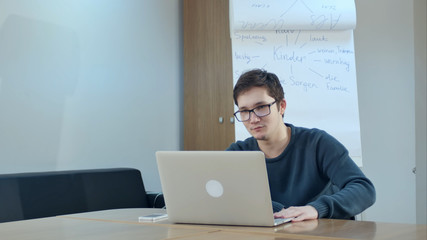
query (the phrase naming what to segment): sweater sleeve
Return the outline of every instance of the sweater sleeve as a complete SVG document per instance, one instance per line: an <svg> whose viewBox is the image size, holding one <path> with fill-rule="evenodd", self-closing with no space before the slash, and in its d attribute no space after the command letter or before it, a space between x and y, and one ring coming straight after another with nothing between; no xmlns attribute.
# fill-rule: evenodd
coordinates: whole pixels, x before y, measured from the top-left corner
<svg viewBox="0 0 427 240"><path fill-rule="evenodd" d="M319 142L319 149L323 149L318 152L318 166L322 171L339 190L334 193L322 195L308 204L314 207L318 212L320 218L348 218L353 217L372 205L375 201L376 197L375 189L372 183L363 173L349 156L347 151L343 145L330 135L325 134Z"/></svg>
<svg viewBox="0 0 427 240"><path fill-rule="evenodd" d="M272 201L272 203L273 213L280 212L285 206L282 204L278 202L274 201Z"/></svg>

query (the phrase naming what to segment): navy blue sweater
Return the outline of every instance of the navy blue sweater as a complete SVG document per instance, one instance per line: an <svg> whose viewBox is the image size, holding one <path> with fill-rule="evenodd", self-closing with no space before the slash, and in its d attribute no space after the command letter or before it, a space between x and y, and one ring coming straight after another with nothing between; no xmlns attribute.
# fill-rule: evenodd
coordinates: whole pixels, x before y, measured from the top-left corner
<svg viewBox="0 0 427 240"><path fill-rule="evenodd" d="M286 207L312 205L318 212L319 218L327 218L348 219L360 213L373 204L376 198L374 186L349 156L346 148L332 136L319 129L308 129L287 124L291 129L291 139L285 150L276 158L266 158L266 163L273 206L275 213ZM246 151L261 151L255 138L251 137L243 141L234 142L227 150Z"/></svg>

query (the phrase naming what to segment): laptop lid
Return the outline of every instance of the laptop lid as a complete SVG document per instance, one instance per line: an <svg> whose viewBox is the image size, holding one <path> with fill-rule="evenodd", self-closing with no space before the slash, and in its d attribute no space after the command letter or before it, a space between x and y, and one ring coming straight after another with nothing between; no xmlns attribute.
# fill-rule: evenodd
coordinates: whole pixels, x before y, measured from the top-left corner
<svg viewBox="0 0 427 240"><path fill-rule="evenodd" d="M231 225L264 226L272 226L277 225L274 220L264 154L259 151L158 151L156 154L159 173L167 211L170 221L177 223L185 223Z"/></svg>

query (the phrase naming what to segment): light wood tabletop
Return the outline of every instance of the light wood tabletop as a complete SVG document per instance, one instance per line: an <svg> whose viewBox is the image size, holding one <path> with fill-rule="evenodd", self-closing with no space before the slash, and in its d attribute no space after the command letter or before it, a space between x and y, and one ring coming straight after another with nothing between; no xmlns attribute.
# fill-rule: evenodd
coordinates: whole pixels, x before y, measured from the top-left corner
<svg viewBox="0 0 427 240"><path fill-rule="evenodd" d="M427 240L427 225L386 223L363 221L322 219L295 223L288 223L275 227L255 227L208 225L184 224L175 224L165 220L151 223L139 222L138 217L153 213L161 213L166 211L161 209L142 209L120 209L92 212L29 220L4 223L0 223L0 233L1 239L88 239L101 239L105 240L114 239L189 239L193 240L202 239L286 239L405 239Z"/></svg>

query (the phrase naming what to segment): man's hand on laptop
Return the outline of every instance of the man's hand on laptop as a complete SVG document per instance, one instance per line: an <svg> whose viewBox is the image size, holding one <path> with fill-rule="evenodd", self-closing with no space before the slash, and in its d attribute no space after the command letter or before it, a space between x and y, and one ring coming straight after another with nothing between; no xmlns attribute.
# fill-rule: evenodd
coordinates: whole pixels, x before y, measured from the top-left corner
<svg viewBox="0 0 427 240"><path fill-rule="evenodd" d="M310 206L302 206L298 207L291 207L284 209L283 209L279 212L274 213L274 217L277 218L293 218L292 221L294 222L298 222L306 220L315 219L319 218L318 217L318 213L316 209L314 207Z"/></svg>

